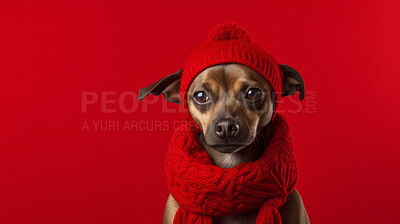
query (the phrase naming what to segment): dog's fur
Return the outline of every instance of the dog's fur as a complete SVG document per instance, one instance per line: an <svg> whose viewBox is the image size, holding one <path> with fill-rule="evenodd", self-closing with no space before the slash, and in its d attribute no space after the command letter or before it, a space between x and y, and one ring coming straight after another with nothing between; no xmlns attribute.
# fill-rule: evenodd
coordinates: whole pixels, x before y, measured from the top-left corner
<svg viewBox="0 0 400 224"><path fill-rule="evenodd" d="M189 88L187 95L187 102L190 114L195 122L202 130L199 140L201 145L208 153L216 166L227 168L231 168L243 163L257 160L263 153L273 132L270 122L274 111L275 98L271 87L265 79L252 69L243 65L230 63L212 66L201 72L193 81ZM141 90L139 94L139 100L144 98L150 93L155 95L162 94L170 102L179 102L179 89L182 70L175 73ZM300 196L295 189L288 197L287 202L280 210L283 223L308 223L308 217ZM304 99L304 83L298 72L289 66L281 65L281 69L283 73L282 96L292 95L299 91L300 99ZM213 217L213 223L228 224L254 224L258 213L258 209L235 215ZM173 223L173 218L180 205L169 195L165 209L163 223L168 224ZM208 100L200 104L196 97L199 92ZM249 91L257 91L257 99L250 98Z"/></svg>

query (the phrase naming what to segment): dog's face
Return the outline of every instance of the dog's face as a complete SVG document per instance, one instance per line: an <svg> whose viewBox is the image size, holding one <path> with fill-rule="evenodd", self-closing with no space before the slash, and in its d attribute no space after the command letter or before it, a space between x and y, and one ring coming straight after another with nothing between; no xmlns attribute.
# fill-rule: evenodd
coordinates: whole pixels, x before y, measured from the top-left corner
<svg viewBox="0 0 400 224"><path fill-rule="evenodd" d="M274 98L272 90L270 86L262 76L250 68L240 64L231 63L212 66L206 69L195 78L189 88L187 98L187 102L189 110L193 119L196 123L202 129L205 143L210 147L222 153L232 153L244 148L252 143L258 134L270 121L272 117L274 108ZM180 80L183 70L180 70L140 90L138 100L144 99L147 95L151 94L156 95L163 94L167 101L176 103L180 103L179 91L180 87ZM286 65L279 65L283 75L282 80L282 97L294 94L299 91L300 100L304 100L304 83L302 78L296 70Z"/></svg>
<svg viewBox="0 0 400 224"><path fill-rule="evenodd" d="M212 66L208 68L199 74L193 81L188 91L187 100L189 111L193 119L196 123L203 131L204 139L206 144L216 150L223 153L230 153L238 151L252 143L260 130L270 122L273 114L273 94L270 86L266 80L256 72L248 67L240 64L224 64Z"/></svg>

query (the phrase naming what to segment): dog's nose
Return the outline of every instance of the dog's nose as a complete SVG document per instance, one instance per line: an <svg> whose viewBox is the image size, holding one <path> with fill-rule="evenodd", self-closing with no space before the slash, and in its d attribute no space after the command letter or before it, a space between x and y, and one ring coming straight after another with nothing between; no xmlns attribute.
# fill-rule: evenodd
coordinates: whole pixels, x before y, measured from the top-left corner
<svg viewBox="0 0 400 224"><path fill-rule="evenodd" d="M239 129L239 125L235 120L231 119L222 119L224 120L219 120L215 125L215 133L216 133L218 137L228 139L233 137L238 133Z"/></svg>

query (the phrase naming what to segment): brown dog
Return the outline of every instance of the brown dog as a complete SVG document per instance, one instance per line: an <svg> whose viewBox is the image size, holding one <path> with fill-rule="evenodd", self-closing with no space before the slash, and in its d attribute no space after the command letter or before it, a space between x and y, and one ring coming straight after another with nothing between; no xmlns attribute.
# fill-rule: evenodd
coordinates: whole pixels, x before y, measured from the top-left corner
<svg viewBox="0 0 400 224"><path fill-rule="evenodd" d="M224 168L231 168L243 163L257 160L263 153L273 132L270 123L274 109L274 97L269 84L263 77L249 67L239 64L229 63L210 67L201 72L193 81L189 89L187 98L189 111L194 121L203 131L199 140L203 148L207 151L215 165ZM141 90L139 94L139 101L149 94L157 95L163 94L166 99L171 102L179 103L179 93L181 70ZM308 217L301 198L295 189L288 197L287 201L280 211L283 223L309 223ZM283 74L282 89L282 96L292 95L299 91L301 101L304 97L304 85L301 75L294 69L285 65L280 65ZM230 224L254 224L258 213L257 209L236 215L213 217L213 223ZM179 206L170 193L167 201L163 220L164 224L172 223Z"/></svg>

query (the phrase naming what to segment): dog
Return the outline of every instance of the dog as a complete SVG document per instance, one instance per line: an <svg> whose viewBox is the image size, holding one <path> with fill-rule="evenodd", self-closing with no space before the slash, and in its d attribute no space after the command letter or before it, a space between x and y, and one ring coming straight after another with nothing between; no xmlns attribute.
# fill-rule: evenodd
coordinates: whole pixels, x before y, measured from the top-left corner
<svg viewBox="0 0 400 224"><path fill-rule="evenodd" d="M252 69L244 65L236 63L224 63L209 67L201 72L192 82L187 93L187 100L188 110L195 123L201 128L202 132L199 138L200 145L205 149L216 166L226 168L232 168L242 163L254 161L260 158L266 148L273 132L271 121L275 108L275 98L271 86L262 76ZM140 90L138 99L141 100L150 94L156 95L163 94L167 102L180 103L180 80L183 70L180 70ZM300 223L304 224L309 223L308 216L299 193L295 189L288 197L286 203L279 209L283 223L288 224ZM295 69L286 65L278 65L283 75L282 84L282 97L299 93L300 100L304 100L305 94L303 79ZM254 224L258 213L258 209L234 215L213 217L213 223L220 224ZM170 194L167 200L163 218L163 224L172 224L179 205Z"/></svg>

